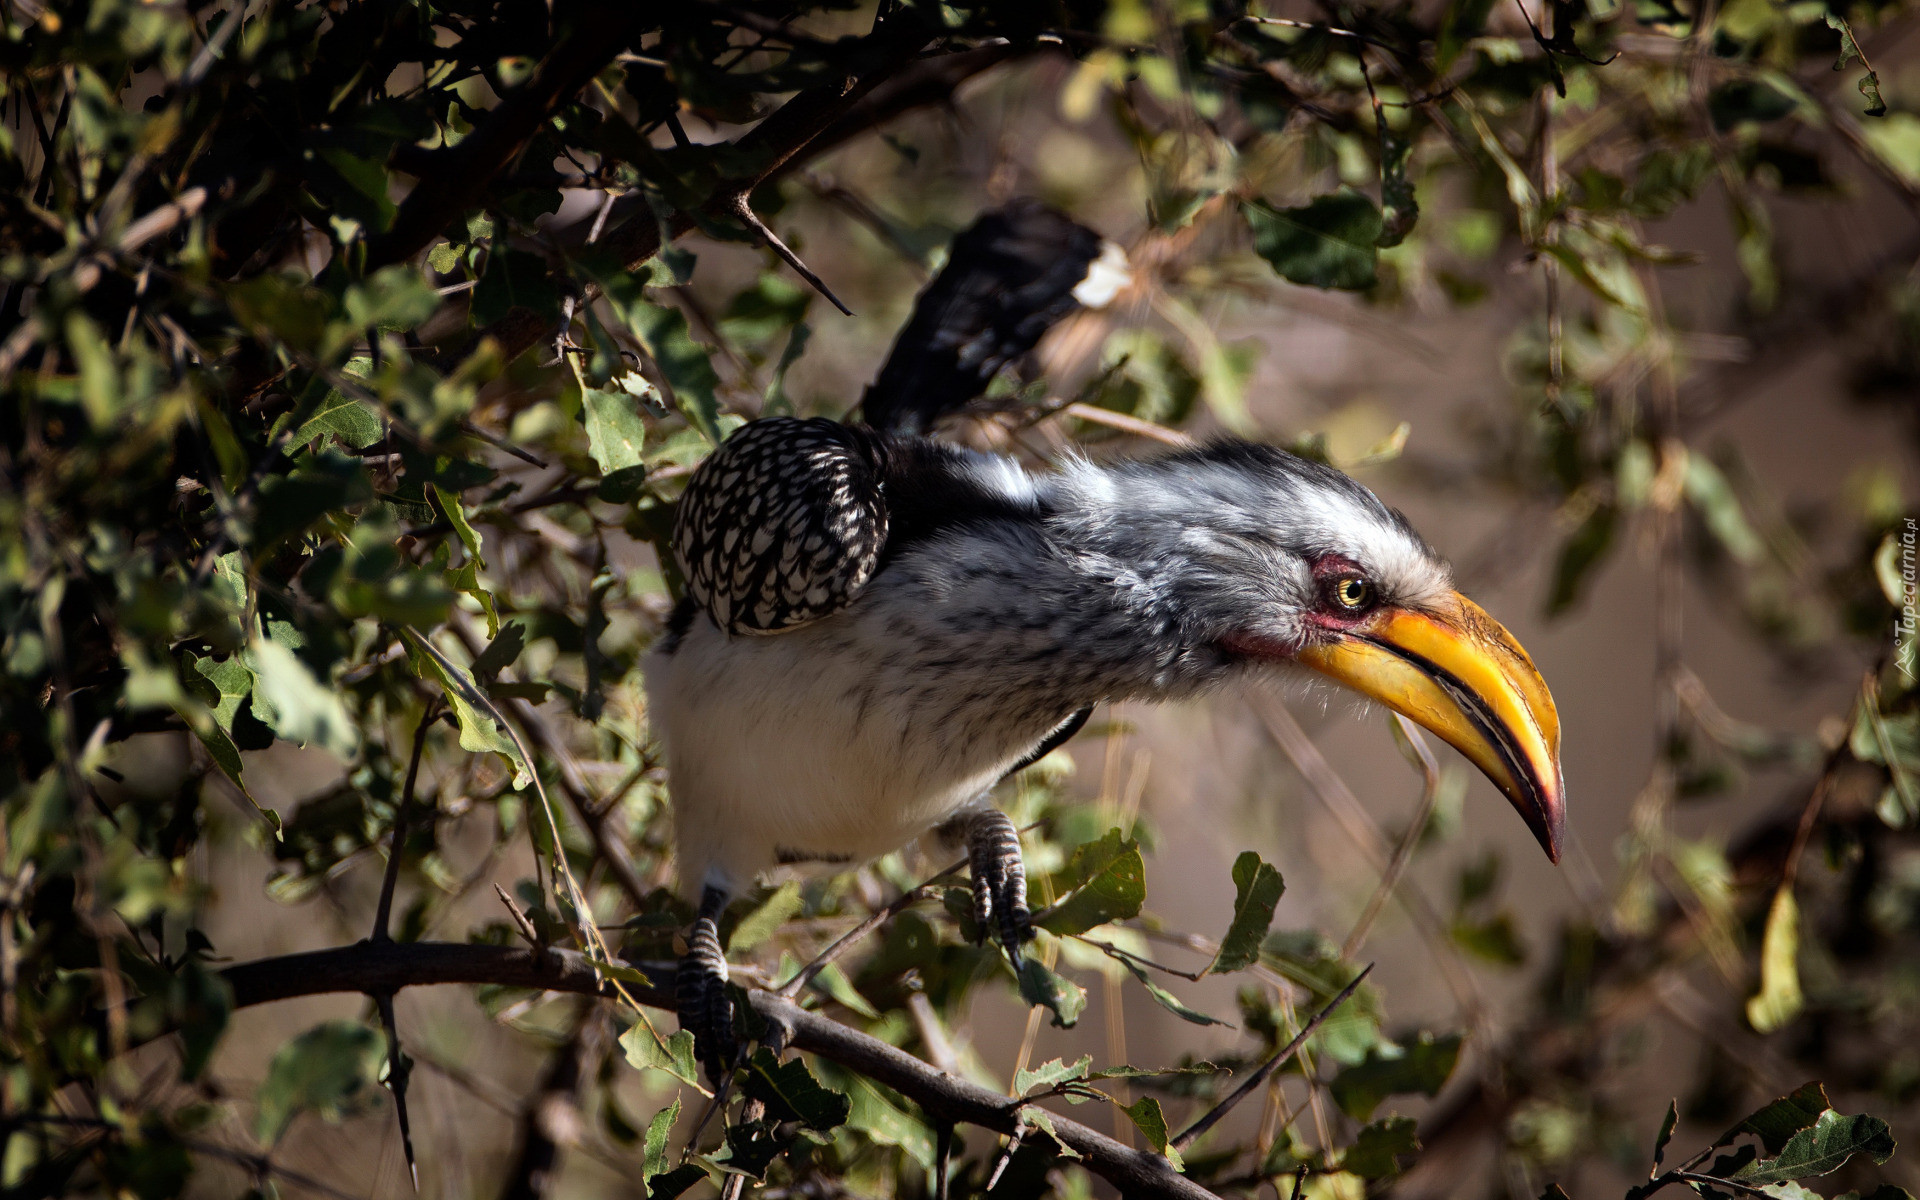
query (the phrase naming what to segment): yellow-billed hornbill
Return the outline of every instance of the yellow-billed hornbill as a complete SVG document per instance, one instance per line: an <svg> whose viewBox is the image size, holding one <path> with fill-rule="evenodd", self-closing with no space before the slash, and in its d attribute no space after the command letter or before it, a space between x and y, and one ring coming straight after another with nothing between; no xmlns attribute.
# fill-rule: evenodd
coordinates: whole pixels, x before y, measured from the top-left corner
<svg viewBox="0 0 1920 1200"><path fill-rule="evenodd" d="M701 901L679 987L681 1015L714 1075L732 1062L732 1017L716 920L727 900L777 864L853 864L879 856L937 828L965 833L970 843L976 914L1013 956L1030 933L1017 831L987 800L993 784L1069 738L1100 701L1191 697L1255 673L1305 667L1406 715L1459 749L1495 782L1557 862L1564 822L1558 719L1549 691L1524 651L1498 623L1451 586L1449 567L1398 513L1339 471L1268 446L1228 440L1156 458L1099 465L1078 457L1048 475L922 436L939 416L963 406L1075 305L1104 303L1126 277L1119 250L1054 211L1027 202L987 216L960 237L863 403L866 425L778 418L743 426L697 470L681 503L674 538L689 593L645 667L651 719L667 753L682 887Z"/></svg>

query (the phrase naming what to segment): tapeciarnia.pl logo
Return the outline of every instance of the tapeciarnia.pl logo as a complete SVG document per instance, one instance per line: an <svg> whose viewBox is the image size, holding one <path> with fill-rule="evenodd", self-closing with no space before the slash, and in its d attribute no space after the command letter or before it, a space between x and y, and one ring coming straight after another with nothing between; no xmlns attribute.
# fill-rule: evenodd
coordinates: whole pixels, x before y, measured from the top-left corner
<svg viewBox="0 0 1920 1200"><path fill-rule="evenodd" d="M1895 625L1894 659L1909 682L1914 680L1914 664L1913 641L1918 623L1916 608L1916 518L1909 517L1904 519L1900 540L1899 571L1901 583L1901 606Z"/></svg>

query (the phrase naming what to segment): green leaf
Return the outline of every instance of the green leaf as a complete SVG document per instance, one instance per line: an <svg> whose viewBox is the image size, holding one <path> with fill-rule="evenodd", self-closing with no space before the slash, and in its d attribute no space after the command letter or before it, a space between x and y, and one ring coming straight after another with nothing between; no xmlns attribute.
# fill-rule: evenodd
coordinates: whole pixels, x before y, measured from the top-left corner
<svg viewBox="0 0 1920 1200"><path fill-rule="evenodd" d="M1383 231L1380 213L1366 196L1348 189L1318 197L1303 208L1277 209L1256 201L1242 207L1253 233L1255 250L1283 277L1295 283L1313 287L1365 291L1376 283L1377 242Z"/></svg>
<svg viewBox="0 0 1920 1200"><path fill-rule="evenodd" d="M1653 1152L1653 1162L1656 1173L1664 1160L1664 1154L1677 1125L1678 1116L1677 1107L1677 1100L1670 1100L1669 1108L1656 1137Z"/></svg>
<svg viewBox="0 0 1920 1200"><path fill-rule="evenodd" d="M331 434L350 447L361 449L379 441L385 433L379 416L370 406L335 391L324 401L320 410L299 428L290 441L294 445L302 445L324 435Z"/></svg>
<svg viewBox="0 0 1920 1200"><path fill-rule="evenodd" d="M1024 1107L1018 1110L1018 1116L1022 1121L1042 1130L1053 1140L1062 1157L1078 1161L1084 1157L1065 1143L1059 1136L1053 1123L1052 1114L1046 1110L1036 1107Z"/></svg>
<svg viewBox="0 0 1920 1200"><path fill-rule="evenodd" d="M260 485L258 505L254 515L251 541L254 547L263 550L302 532L327 514L370 502L375 498L372 484L356 461L324 454L289 475L270 477Z"/></svg>
<svg viewBox="0 0 1920 1200"><path fill-rule="evenodd" d="M1711 460L1700 454L1687 454L1684 475L1684 492L1689 502L1700 514L1705 525L1732 558L1745 565L1760 560L1765 551L1764 544L1749 523L1738 498L1726 477Z"/></svg>
<svg viewBox="0 0 1920 1200"><path fill-rule="evenodd" d="M251 694L255 679L238 655L229 656L223 663L210 657L198 657L189 655L192 671L210 684L211 696L188 680L189 688L206 701L221 729L230 733L242 702Z"/></svg>
<svg viewBox="0 0 1920 1200"><path fill-rule="evenodd" d="M1760 990L1748 1000L1745 1009L1748 1021L1758 1033L1773 1033L1796 1017L1804 1006L1797 966L1799 935L1799 917L1796 898L1790 886L1783 886L1777 890L1771 903L1762 943Z"/></svg>
<svg viewBox="0 0 1920 1200"><path fill-rule="evenodd" d="M1847 19L1829 9L1823 14L1826 24L1840 34L1841 47L1832 70L1841 71L1854 59L1859 59L1864 67L1869 66ZM1882 97L1877 72L1869 67L1858 84L1858 89L1868 103L1864 115L1872 117L1885 117L1888 108Z"/></svg>
<svg viewBox="0 0 1920 1200"><path fill-rule="evenodd" d="M672 1129L680 1116L681 1104L677 1096L671 1105L657 1113L649 1123L644 1139L643 1176L649 1180L667 1171L667 1148Z"/></svg>
<svg viewBox="0 0 1920 1200"><path fill-rule="evenodd" d="M233 1003L232 990L226 979L195 956L184 963L170 979L167 991L168 1004L173 1023L180 1031L182 1042L181 1081L190 1082L200 1078L227 1026Z"/></svg>
<svg viewBox="0 0 1920 1200"><path fill-rule="evenodd" d="M720 410L716 389L719 381L710 361L710 352L692 339L685 315L679 309L655 304L644 297L645 274L628 273L616 263L585 259L580 265L598 281L620 318L658 368L685 416L715 446L721 441Z"/></svg>
<svg viewBox="0 0 1920 1200"><path fill-rule="evenodd" d="M1231 1024L1193 1009L1155 982L1140 965L1125 956L1115 956L1146 989L1151 997L1164 1008L1191 1023L1201 1025L1216 1025L1232 1028Z"/></svg>
<svg viewBox="0 0 1920 1200"><path fill-rule="evenodd" d="M691 1188L707 1179L707 1172L693 1163L686 1163L660 1175L648 1176L646 1180L646 1200L673 1200Z"/></svg>
<svg viewBox="0 0 1920 1200"><path fill-rule="evenodd" d="M439 506L474 561L484 565L481 536L470 523L457 493L450 491L436 483L430 485L430 489Z"/></svg>
<svg viewBox="0 0 1920 1200"><path fill-rule="evenodd" d="M1025 1097L1036 1087L1050 1088L1059 1083L1087 1079L1091 1070L1092 1057L1089 1053L1070 1065L1059 1058L1049 1060L1036 1068L1016 1070L1012 1094Z"/></svg>
<svg viewBox="0 0 1920 1200"><path fill-rule="evenodd" d="M1920 186L1920 115L1906 112L1896 112L1866 126L1862 132L1873 151L1893 172L1911 184Z"/></svg>
<svg viewBox="0 0 1920 1200"><path fill-rule="evenodd" d="M1072 1028L1086 1004L1086 990L1051 971L1034 956L1029 955L1022 958L1018 976L1020 994L1029 1004L1047 1008L1052 1014L1052 1022L1055 1027Z"/></svg>
<svg viewBox="0 0 1920 1200"><path fill-rule="evenodd" d="M395 263L346 288L342 303L348 319L358 329L408 330L426 320L437 311L440 301L437 291L415 267Z"/></svg>
<svg viewBox="0 0 1920 1200"><path fill-rule="evenodd" d="M666 1173L666 1141L674 1132L674 1121L680 1120L680 1096L674 1096L674 1102L653 1115L653 1119L647 1122L647 1140L641 1164L641 1174L649 1179Z"/></svg>
<svg viewBox="0 0 1920 1200"><path fill-rule="evenodd" d="M518 658L526 643L523 622L514 621L505 625L474 660L472 666L472 674L476 680L490 681L503 669L513 664Z"/></svg>
<svg viewBox="0 0 1920 1200"><path fill-rule="evenodd" d="M1214 960L1207 968L1207 973L1222 973L1240 970L1258 961L1261 945L1269 930L1275 909L1284 892L1284 882L1280 873L1253 851L1245 851L1238 856L1232 870L1236 893L1233 917Z"/></svg>
<svg viewBox="0 0 1920 1200"><path fill-rule="evenodd" d="M740 920L729 939L729 950L744 953L765 942L788 920L799 912L805 903L800 881L790 880L775 891L759 906Z"/></svg>
<svg viewBox="0 0 1920 1200"><path fill-rule="evenodd" d="M1810 1082L1754 1112L1715 1141L1714 1146L1726 1145L1742 1134L1748 1133L1758 1136L1769 1154L1778 1154L1794 1135L1813 1126L1821 1114L1832 1107L1822 1084L1817 1082Z"/></svg>
<svg viewBox="0 0 1920 1200"><path fill-rule="evenodd" d="M1893 1155L1896 1144L1889 1126L1881 1119L1865 1114L1847 1116L1829 1109L1821 1113L1813 1125L1794 1134L1775 1156L1746 1164L1728 1178L1755 1185L1761 1185L1826 1175L1840 1168L1855 1154L1865 1154L1880 1165Z"/></svg>
<svg viewBox="0 0 1920 1200"><path fill-rule="evenodd" d="M1406 168L1413 145L1412 139L1391 129L1382 118L1379 130L1381 189L1381 230L1375 241L1376 246L1384 249L1399 245L1416 224L1420 212L1413 184L1407 179Z"/></svg>
<svg viewBox="0 0 1920 1200"><path fill-rule="evenodd" d="M1437 1094L1455 1068L1462 1042L1460 1035L1448 1035L1437 1039L1423 1032L1412 1045L1403 1047L1375 1046L1361 1063L1341 1070L1330 1087L1333 1097L1342 1110L1359 1122L1370 1121L1379 1104L1391 1095L1417 1093L1431 1097Z"/></svg>
<svg viewBox="0 0 1920 1200"><path fill-rule="evenodd" d="M1612 545L1617 525L1618 510L1614 505L1603 503L1596 506L1563 543L1556 563L1551 591L1546 606L1546 616L1560 616L1575 606L1583 596Z"/></svg>
<svg viewBox="0 0 1920 1200"><path fill-rule="evenodd" d="M899 1147L924 1169L933 1169L936 1147L932 1132L925 1123L904 1110L876 1085L854 1072L844 1071L840 1086L847 1090L851 1103L846 1125L877 1144ZM821 1063L821 1068L824 1075L827 1064Z"/></svg>
<svg viewBox="0 0 1920 1200"><path fill-rule="evenodd" d="M1503 911L1479 923L1457 918L1450 930L1450 935L1457 945L1485 961L1502 966L1517 966L1525 963L1526 951L1520 940L1511 914Z"/></svg>
<svg viewBox="0 0 1920 1200"><path fill-rule="evenodd" d="M792 415L796 409L786 390L786 381L789 370L804 353L812 335L811 325L803 322L795 325L771 376L764 398L763 416Z"/></svg>
<svg viewBox="0 0 1920 1200"><path fill-rule="evenodd" d="M1072 892L1036 917L1035 924L1061 936L1082 933L1097 926L1138 915L1145 898L1144 863L1135 840L1123 838L1119 829L1112 829L1099 840L1076 847L1066 867L1054 881L1056 894Z"/></svg>
<svg viewBox="0 0 1920 1200"><path fill-rule="evenodd" d="M104 430L111 427L120 415L124 401L118 360L96 324L77 308L68 315L65 323L68 346L78 371L82 407L94 429Z"/></svg>
<svg viewBox="0 0 1920 1200"><path fill-rule="evenodd" d="M248 653L256 683L252 693L254 713L286 741L323 748L344 761L352 759L359 745L358 729L347 711L338 692L318 680L292 651L277 641L257 636L249 645Z"/></svg>
<svg viewBox="0 0 1920 1200"><path fill-rule="evenodd" d="M622 468L603 474L595 493L598 498L611 504L628 504L639 498L647 482L647 469L642 464L630 467Z"/></svg>
<svg viewBox="0 0 1920 1200"><path fill-rule="evenodd" d="M681 1029L663 1041L650 1025L643 1021L628 1029L618 1040L629 1064L638 1070L655 1069L660 1070L688 1084L698 1086L698 1068L694 1060L694 1039L691 1031Z"/></svg>
<svg viewBox="0 0 1920 1200"><path fill-rule="evenodd" d="M642 464L646 430L640 415L640 403L636 397L626 391L589 389L582 394L584 420L588 434L590 454L604 476Z"/></svg>
<svg viewBox="0 0 1920 1200"><path fill-rule="evenodd" d="M1341 1160L1341 1168L1364 1179L1373 1180L1385 1178L1398 1174L1397 1156L1414 1153L1420 1148L1416 1133L1417 1123L1414 1119L1400 1116L1391 1116L1361 1128L1354 1144L1346 1150Z"/></svg>
<svg viewBox="0 0 1920 1200"><path fill-rule="evenodd" d="M479 689L470 675L442 656L423 649L413 658L421 678L439 682L454 713L460 732L459 744L465 750L475 753L495 752L505 758L514 771L514 787L525 787L532 779L531 767L522 757L519 749L495 719L491 702ZM418 635L409 632L409 636L419 644Z"/></svg>
<svg viewBox="0 0 1920 1200"><path fill-rule="evenodd" d="M823 1086L797 1056L781 1062L763 1047L756 1050L748 1065L743 1091L748 1098L760 1100L767 1105L768 1119L773 1122L796 1121L813 1130L827 1131L846 1123L850 1110L850 1100L846 1095Z"/></svg>
<svg viewBox="0 0 1920 1200"><path fill-rule="evenodd" d="M386 1039L380 1031L357 1021L335 1020L316 1026L284 1045L275 1055L256 1094L255 1136L263 1145L274 1145L298 1113L311 1110L332 1123L367 1106L379 1094L378 1077L387 1057Z"/></svg>
<svg viewBox="0 0 1920 1200"><path fill-rule="evenodd" d="M1180 1151L1171 1144L1171 1136L1165 1116L1157 1099L1149 1096L1141 1098L1131 1105L1122 1107L1122 1111L1126 1114L1154 1150L1167 1158L1175 1170L1181 1170L1184 1165Z"/></svg>

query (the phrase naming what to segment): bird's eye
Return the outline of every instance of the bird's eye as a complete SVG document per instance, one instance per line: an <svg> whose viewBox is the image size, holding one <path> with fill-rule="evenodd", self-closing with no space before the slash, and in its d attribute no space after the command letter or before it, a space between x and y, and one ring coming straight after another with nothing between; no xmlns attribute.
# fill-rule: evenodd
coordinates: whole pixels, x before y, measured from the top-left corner
<svg viewBox="0 0 1920 1200"><path fill-rule="evenodd" d="M1363 609L1371 604L1374 598L1373 586L1364 578L1349 575L1341 577L1336 581L1333 589L1334 597L1341 607L1350 611Z"/></svg>

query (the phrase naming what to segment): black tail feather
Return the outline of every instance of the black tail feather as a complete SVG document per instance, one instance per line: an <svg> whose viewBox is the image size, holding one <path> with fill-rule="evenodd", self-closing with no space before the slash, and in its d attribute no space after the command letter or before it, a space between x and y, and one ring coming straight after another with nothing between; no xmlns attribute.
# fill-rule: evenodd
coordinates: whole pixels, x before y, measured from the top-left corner
<svg viewBox="0 0 1920 1200"><path fill-rule="evenodd" d="M1102 237L1042 203L1027 198L985 215L953 241L948 264L921 294L881 373L862 398L862 414L869 427L889 432L922 433L981 394L1001 368L1031 350L1049 328L1079 305L1074 293L1103 253Z"/></svg>

